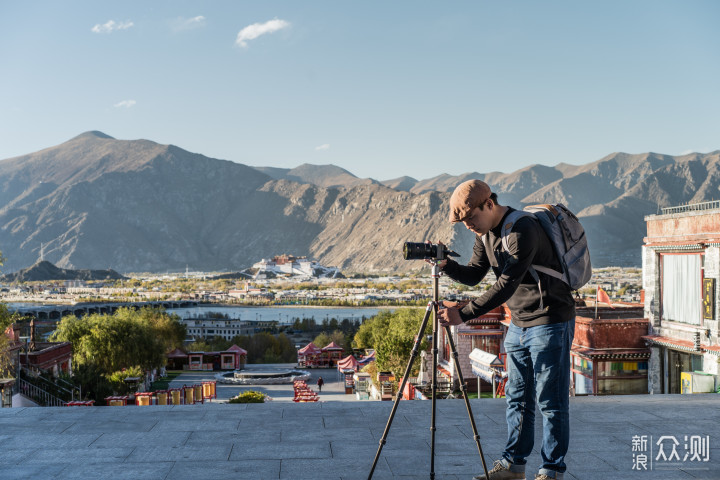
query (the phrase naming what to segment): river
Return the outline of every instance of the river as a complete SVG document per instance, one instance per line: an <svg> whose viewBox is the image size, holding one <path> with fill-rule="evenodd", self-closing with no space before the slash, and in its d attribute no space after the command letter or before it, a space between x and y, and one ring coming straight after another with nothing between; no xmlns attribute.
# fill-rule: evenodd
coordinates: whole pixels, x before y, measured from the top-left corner
<svg viewBox="0 0 720 480"><path fill-rule="evenodd" d="M383 308L359 307L286 307L228 306L203 305L195 307L167 309L168 313L178 314L182 318L197 318L207 316L210 312L225 315L229 318L250 321L277 321L281 324L291 324L297 319L313 319L319 324L325 319L330 320L334 318L339 322L345 319L352 321L370 318L383 310L395 311L394 307Z"/></svg>

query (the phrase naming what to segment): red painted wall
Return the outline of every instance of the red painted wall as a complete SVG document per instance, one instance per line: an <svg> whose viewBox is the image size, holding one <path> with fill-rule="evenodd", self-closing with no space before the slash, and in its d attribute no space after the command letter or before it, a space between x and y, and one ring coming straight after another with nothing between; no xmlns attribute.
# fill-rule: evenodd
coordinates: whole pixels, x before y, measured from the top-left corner
<svg viewBox="0 0 720 480"><path fill-rule="evenodd" d="M579 316L576 318L574 344L593 349L616 348L645 348L645 342L641 337L648 334L648 320L643 318L627 319L593 319Z"/></svg>

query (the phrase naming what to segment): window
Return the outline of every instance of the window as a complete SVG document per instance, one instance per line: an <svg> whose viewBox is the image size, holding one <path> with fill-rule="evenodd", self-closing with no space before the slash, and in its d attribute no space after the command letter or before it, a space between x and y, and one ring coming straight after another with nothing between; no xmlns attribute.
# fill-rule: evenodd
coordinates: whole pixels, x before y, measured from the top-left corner
<svg viewBox="0 0 720 480"><path fill-rule="evenodd" d="M648 369L648 361L615 361L611 362L598 362L598 376L602 377L609 376L634 376L639 375L646 376Z"/></svg>
<svg viewBox="0 0 720 480"><path fill-rule="evenodd" d="M648 393L648 381L647 376L643 378L625 379L612 379L610 378L598 380L598 394L610 394L614 395L629 394L644 394Z"/></svg>
<svg viewBox="0 0 720 480"><path fill-rule="evenodd" d="M574 381L575 393L577 395L590 395L594 394L593 383L593 365L592 361L572 354L572 368L571 368Z"/></svg>
<svg viewBox="0 0 720 480"><path fill-rule="evenodd" d="M579 373L575 372L574 375L575 395L593 395L593 383L592 379Z"/></svg>
<svg viewBox="0 0 720 480"><path fill-rule="evenodd" d="M593 372L593 365L592 361L580 357L573 354L573 361L574 369L580 373L589 377L592 378Z"/></svg>
<svg viewBox="0 0 720 480"><path fill-rule="evenodd" d="M597 363L598 389L598 394L611 394L615 395L626 394L642 394L647 393L647 386L648 362L644 360L620 359L611 361L602 361Z"/></svg>
<svg viewBox="0 0 720 480"><path fill-rule="evenodd" d="M472 349L477 348L486 352L491 353L496 355L500 353L500 341L502 337L499 335L474 335L470 338L472 339L471 344Z"/></svg>
<svg viewBox="0 0 720 480"><path fill-rule="evenodd" d="M684 254L680 255L662 255L662 319L679 322L700 325L702 314L702 257L698 254Z"/></svg>

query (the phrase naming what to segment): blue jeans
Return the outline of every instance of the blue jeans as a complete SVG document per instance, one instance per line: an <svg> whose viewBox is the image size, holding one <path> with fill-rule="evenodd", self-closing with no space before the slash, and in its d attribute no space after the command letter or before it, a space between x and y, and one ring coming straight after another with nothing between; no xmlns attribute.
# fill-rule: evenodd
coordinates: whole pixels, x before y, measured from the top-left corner
<svg viewBox="0 0 720 480"><path fill-rule="evenodd" d="M570 352L574 335L575 318L567 322L523 328L511 324L504 341L504 345L507 356L508 380L505 391L507 404L506 418L508 427L508 441L502 456L504 460L512 464L513 470L524 471L526 459L532 451L534 440L535 409L537 404L543 417L542 465L538 473L559 479L566 470L564 459L567 452L569 441L569 408Z"/></svg>

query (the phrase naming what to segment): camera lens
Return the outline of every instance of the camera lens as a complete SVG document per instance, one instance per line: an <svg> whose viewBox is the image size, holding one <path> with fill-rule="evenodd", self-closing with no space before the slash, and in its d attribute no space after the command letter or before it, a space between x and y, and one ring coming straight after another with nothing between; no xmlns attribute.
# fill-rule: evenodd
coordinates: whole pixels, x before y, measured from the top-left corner
<svg viewBox="0 0 720 480"><path fill-rule="evenodd" d="M406 242L403 249L404 259L407 260L421 260L427 258L437 258L437 245L426 243L420 243Z"/></svg>

